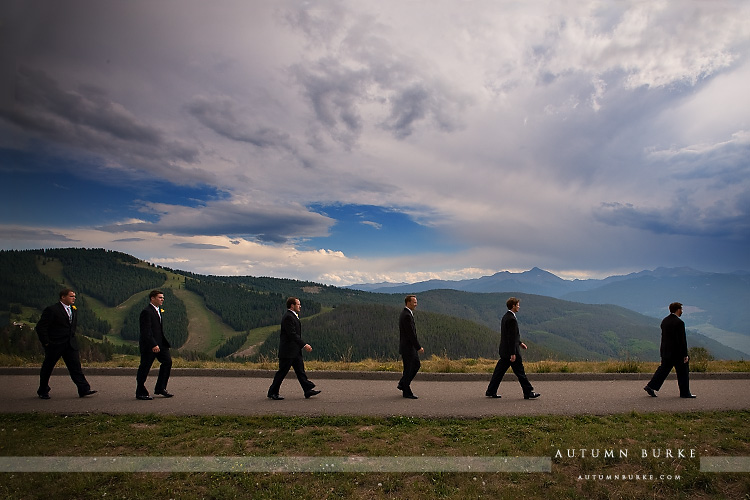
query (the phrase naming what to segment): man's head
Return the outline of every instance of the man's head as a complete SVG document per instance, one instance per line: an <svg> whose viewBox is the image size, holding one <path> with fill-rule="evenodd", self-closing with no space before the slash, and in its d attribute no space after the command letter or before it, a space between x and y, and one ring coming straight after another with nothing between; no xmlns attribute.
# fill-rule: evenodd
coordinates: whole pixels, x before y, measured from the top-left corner
<svg viewBox="0 0 750 500"><path fill-rule="evenodd" d="M149 294L150 303L155 306L159 307L163 304L164 300L164 295L162 291L158 290L152 290Z"/></svg>
<svg viewBox="0 0 750 500"><path fill-rule="evenodd" d="M411 310L413 311L417 306L417 299L416 295L407 295L405 298L405 306Z"/></svg>
<svg viewBox="0 0 750 500"><path fill-rule="evenodd" d="M59 292L59 298L62 303L69 306L73 305L76 299L76 294L72 289L66 288Z"/></svg>
<svg viewBox="0 0 750 500"><path fill-rule="evenodd" d="M520 306L520 299L514 297L510 297L506 302L507 309L515 313L519 310Z"/></svg>
<svg viewBox="0 0 750 500"><path fill-rule="evenodd" d="M301 304L298 298L294 297L289 297L286 302L286 305L288 309L293 311L297 313L299 313L301 309Z"/></svg>
<svg viewBox="0 0 750 500"><path fill-rule="evenodd" d="M682 304L678 302L674 302L669 305L669 309L670 313L680 316L682 315Z"/></svg>

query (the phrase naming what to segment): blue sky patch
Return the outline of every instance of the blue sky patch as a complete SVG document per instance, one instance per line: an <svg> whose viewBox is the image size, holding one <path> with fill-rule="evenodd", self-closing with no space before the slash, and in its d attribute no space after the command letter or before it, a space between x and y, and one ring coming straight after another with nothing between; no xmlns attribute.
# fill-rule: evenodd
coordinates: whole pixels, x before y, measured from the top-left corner
<svg viewBox="0 0 750 500"><path fill-rule="evenodd" d="M310 239L306 245L312 248L323 248L343 251L348 257L371 257L401 255L412 253L437 252L455 252L463 248L444 234L434 228L418 224L406 214L394 208L387 208L369 205L315 205L308 207L312 211L323 214L336 220L336 224L330 228L330 237Z"/></svg>

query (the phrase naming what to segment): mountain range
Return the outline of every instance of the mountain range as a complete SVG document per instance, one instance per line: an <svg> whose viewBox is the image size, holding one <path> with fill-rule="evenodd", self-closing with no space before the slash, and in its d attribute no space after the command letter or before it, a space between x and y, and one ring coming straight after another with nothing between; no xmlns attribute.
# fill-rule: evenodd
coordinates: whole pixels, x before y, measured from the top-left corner
<svg viewBox="0 0 750 500"><path fill-rule="evenodd" d="M688 327L728 346L750 355L750 309L747 305L750 301L750 273L743 271L728 273L711 273L685 267L673 268L662 267L624 275L611 276L604 279L566 280L534 266L531 270L518 273L505 271L478 278L454 281L432 280L414 283L385 283L352 285L348 288L378 293L417 293L429 290L448 289L479 293L529 293L589 304L613 304L653 317L662 317L668 314L667 304L676 301L683 302L685 313L683 317Z"/></svg>

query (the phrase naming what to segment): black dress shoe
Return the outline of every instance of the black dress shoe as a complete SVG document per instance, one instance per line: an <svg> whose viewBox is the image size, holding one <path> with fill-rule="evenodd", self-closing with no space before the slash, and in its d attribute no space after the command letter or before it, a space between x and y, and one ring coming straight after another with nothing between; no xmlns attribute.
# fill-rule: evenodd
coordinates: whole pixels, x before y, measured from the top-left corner
<svg viewBox="0 0 750 500"><path fill-rule="evenodd" d="M38 396L40 399L47 400L51 399L51 398L48 393L40 393L42 394L38 394Z"/></svg>
<svg viewBox="0 0 750 500"><path fill-rule="evenodd" d="M397 386L397 390L403 391L404 390L402 385L399 383Z"/></svg>
<svg viewBox="0 0 750 500"><path fill-rule="evenodd" d="M305 392L304 395L306 399L321 393L321 391L319 390L312 389L310 390Z"/></svg>
<svg viewBox="0 0 750 500"><path fill-rule="evenodd" d="M147 394L145 395L136 395L136 399L141 400L153 400L153 396L152 398L151 396Z"/></svg>
<svg viewBox="0 0 750 500"><path fill-rule="evenodd" d="M652 397L657 397L657 395L654 390L647 385L647 386L644 387L644 391L645 391Z"/></svg>
<svg viewBox="0 0 750 500"><path fill-rule="evenodd" d="M79 397L82 398L87 396L92 395L98 392L99 391L93 390L88 390L88 391L81 393L79 393Z"/></svg>
<svg viewBox="0 0 750 500"><path fill-rule="evenodd" d="M409 399L418 399L418 396L417 396L413 394L403 394L403 397Z"/></svg>
<svg viewBox="0 0 750 500"><path fill-rule="evenodd" d="M524 399L535 399L541 396L539 395L541 394L534 392L530 392L532 393L526 394L524 395Z"/></svg>
<svg viewBox="0 0 750 500"><path fill-rule="evenodd" d="M156 394L160 395L166 398L170 398L174 396L174 395L170 393L165 390L161 391L155 391L155 395Z"/></svg>
<svg viewBox="0 0 750 500"><path fill-rule="evenodd" d="M496 394L486 393L486 397L491 398L501 398L501 395Z"/></svg>
<svg viewBox="0 0 750 500"><path fill-rule="evenodd" d="M283 400L284 398L285 397L278 395L280 394L269 394L267 397L273 400Z"/></svg>
<svg viewBox="0 0 750 500"><path fill-rule="evenodd" d="M687 395L682 395L679 397L684 398L696 398L697 396L693 394L689 394Z"/></svg>

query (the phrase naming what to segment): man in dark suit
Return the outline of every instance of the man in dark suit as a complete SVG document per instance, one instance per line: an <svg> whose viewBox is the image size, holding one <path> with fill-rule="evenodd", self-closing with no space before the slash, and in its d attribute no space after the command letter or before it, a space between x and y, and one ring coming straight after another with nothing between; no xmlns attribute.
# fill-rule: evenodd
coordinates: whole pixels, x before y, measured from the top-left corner
<svg viewBox="0 0 750 500"><path fill-rule="evenodd" d="M77 312L75 307L76 293L72 290L67 288L60 291L59 296L59 302L46 308L35 328L45 352L45 357L40 370L40 383L37 393L41 399L50 399L49 393L50 389L49 382L53 369L57 362L62 357L71 378L77 386L79 397L84 397L98 392L91 389L82 371L77 341L75 335L77 324Z"/></svg>
<svg viewBox="0 0 750 500"><path fill-rule="evenodd" d="M501 381L508 368L512 368L522 388L525 399L536 399L541 395L533 391L533 387L526 376L519 349L527 349L526 345L520 340L520 333L516 315L520 307L520 300L512 296L505 302L508 310L501 320L501 337L499 349L500 358L496 366L490 382L486 391L486 396L492 398L500 398L497 392Z"/></svg>
<svg viewBox="0 0 750 500"><path fill-rule="evenodd" d="M399 382L397 388L403 392L403 397L410 399L418 399L418 396L414 395L410 387L412 381L418 372L421 366L419 354L424 352L417 338L415 322L413 311L417 306L418 301L416 295L409 295L405 297L405 306L399 317L399 332L400 336L399 347L399 352L402 356L403 364L403 372L402 377Z"/></svg>
<svg viewBox="0 0 750 500"><path fill-rule="evenodd" d="M659 390L674 366L681 398L695 398L696 396L691 393L689 387L689 360L685 324L680 318L682 314L682 303L674 302L669 305L670 315L664 318L661 324L662 335L660 349L661 363L650 381L643 389L651 396L657 397L655 392Z"/></svg>
<svg viewBox="0 0 750 500"><path fill-rule="evenodd" d="M164 296L163 292L159 290L152 290L149 295L149 303L141 313L139 318L140 332L139 345L141 358L137 374L136 398L140 400L153 400L145 386L148 374L155 359L161 363L154 393L170 399L173 395L167 391L167 385L171 370L172 361L169 349L170 344L164 335L162 319Z"/></svg>
<svg viewBox="0 0 750 500"><path fill-rule="evenodd" d="M301 303L297 297L289 297L286 302L287 310L282 318L281 325L279 352L279 368L267 393L267 397L274 400L284 400L279 394L280 385L292 367L303 390L305 398L309 398L322 392L314 389L315 384L309 380L305 372L302 351L311 352L313 348L308 344L303 342L301 336L301 323L299 316L301 309Z"/></svg>

